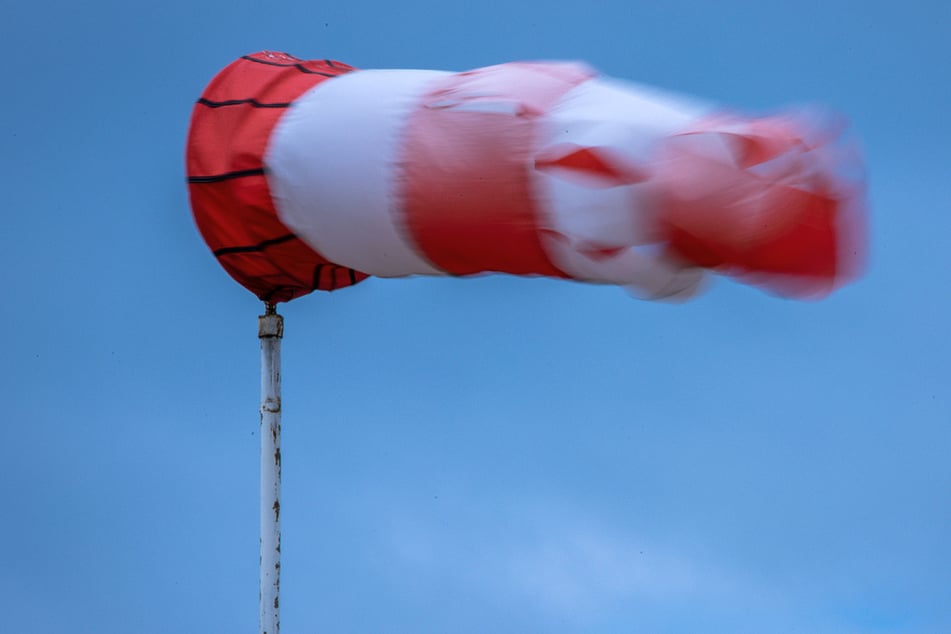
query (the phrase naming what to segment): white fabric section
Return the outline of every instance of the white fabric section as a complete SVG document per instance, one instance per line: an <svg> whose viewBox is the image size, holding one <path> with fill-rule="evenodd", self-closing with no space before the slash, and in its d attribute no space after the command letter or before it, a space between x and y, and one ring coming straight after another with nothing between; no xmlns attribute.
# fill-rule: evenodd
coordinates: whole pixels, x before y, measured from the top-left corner
<svg viewBox="0 0 951 634"><path fill-rule="evenodd" d="M416 108L429 83L448 74L440 71L394 70L367 70L352 72L321 83L300 98L275 127L265 158L273 198L281 220L303 240L325 257L338 264L381 277L395 277L415 274L443 275L411 249L396 223L399 191L397 163L400 147L400 136L409 113Z"/></svg>
<svg viewBox="0 0 951 634"><path fill-rule="evenodd" d="M641 299L677 302L688 299L696 294L702 287L705 276L702 269L677 267L646 251L635 247L628 247L615 256L601 260L593 258L581 252L573 245L549 236L544 236L543 244L549 256L560 269L571 274L574 279L623 286L633 295Z"/></svg>
<svg viewBox="0 0 951 634"><path fill-rule="evenodd" d="M652 298L675 296L680 299L697 290L703 276L698 269L683 269L644 250L631 248L656 242L651 202L651 150L660 139L682 130L712 110L709 106L633 84L609 79L597 78L583 83L565 95L542 120L537 151L548 157L560 147L604 148L604 154L646 177L645 182L607 186L595 176L560 167L535 170L535 185L541 201L546 228L564 237L559 240L546 240L544 244L555 265L576 279L625 285L636 295ZM593 247L619 248L618 256L592 259L586 252Z"/></svg>
<svg viewBox="0 0 951 634"><path fill-rule="evenodd" d="M603 146L611 147L635 160L643 160L645 153L658 138L683 130L696 120L711 113L714 106L685 96L676 95L634 83L610 78L596 77L579 85L564 95L546 116L549 126L547 141L551 144L569 142L588 147Z"/></svg>

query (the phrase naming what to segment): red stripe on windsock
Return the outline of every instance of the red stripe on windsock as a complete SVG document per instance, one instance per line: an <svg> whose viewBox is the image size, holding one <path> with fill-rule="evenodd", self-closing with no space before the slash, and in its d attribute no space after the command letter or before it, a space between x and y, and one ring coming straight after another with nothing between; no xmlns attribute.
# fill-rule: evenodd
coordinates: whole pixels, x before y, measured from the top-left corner
<svg viewBox="0 0 951 634"><path fill-rule="evenodd" d="M204 239L227 272L237 281L264 301L287 301L316 289L331 290L351 285L363 279L366 275L332 263L297 238L278 218L265 173L263 159L272 130L292 102L318 83L353 69L339 62L301 60L282 53L261 52L243 57L227 67L210 82L194 109L187 142L186 163L191 204L196 223Z"/></svg>
<svg viewBox="0 0 951 634"><path fill-rule="evenodd" d="M714 120L695 125L695 130L666 139L657 173L657 208L667 235L668 248L678 257L699 266L714 269L783 296L798 298L821 298L857 276L861 271L864 253L858 248L865 242L864 195L861 183L844 178L858 169L857 158L834 144L848 145L844 139L821 140L810 147L804 140L814 134L811 121L777 117L735 122ZM726 156L707 156L702 150L711 135L725 138L732 153Z"/></svg>
<svg viewBox="0 0 951 634"><path fill-rule="evenodd" d="M525 275L567 276L549 260L540 240L540 212L531 177L534 166L535 139L539 120L563 94L594 75L588 68L572 64L524 63L495 66L452 75L436 83L407 122L401 159L403 185L401 219L413 244L435 267L457 276L491 271Z"/></svg>

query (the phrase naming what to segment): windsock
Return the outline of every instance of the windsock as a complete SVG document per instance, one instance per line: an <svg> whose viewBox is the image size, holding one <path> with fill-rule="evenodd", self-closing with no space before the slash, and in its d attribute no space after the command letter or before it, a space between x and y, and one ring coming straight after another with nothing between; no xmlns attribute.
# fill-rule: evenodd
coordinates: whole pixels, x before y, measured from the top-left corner
<svg viewBox="0 0 951 634"><path fill-rule="evenodd" d="M507 63L464 72L424 70L359 70L333 60L304 61L283 53L262 52L237 59L214 78L194 108L185 157L195 223L216 257L231 276L266 302L287 301L315 290L336 290L375 276L514 274L618 285L645 299L682 300L695 294L710 270L785 296L801 298L822 297L859 275L864 242L864 191L858 155L844 139L843 130L803 114L750 118L643 86L605 78L583 64L554 62Z"/></svg>

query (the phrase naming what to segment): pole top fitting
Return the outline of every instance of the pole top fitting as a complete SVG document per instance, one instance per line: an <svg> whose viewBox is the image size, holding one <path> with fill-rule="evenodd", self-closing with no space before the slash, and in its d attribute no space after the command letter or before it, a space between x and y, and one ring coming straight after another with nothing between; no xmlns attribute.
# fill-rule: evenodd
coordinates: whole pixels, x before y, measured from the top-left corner
<svg viewBox="0 0 951 634"><path fill-rule="evenodd" d="M275 312L272 304L266 304L266 311L264 315L260 315L258 319L258 337L262 339L265 338L276 338L281 339L283 336L283 317Z"/></svg>

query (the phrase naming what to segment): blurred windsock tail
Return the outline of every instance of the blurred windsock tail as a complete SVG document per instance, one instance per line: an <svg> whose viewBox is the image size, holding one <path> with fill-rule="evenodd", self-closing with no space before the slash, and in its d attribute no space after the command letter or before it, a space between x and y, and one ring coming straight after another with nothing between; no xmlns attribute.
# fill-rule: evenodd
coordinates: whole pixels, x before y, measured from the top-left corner
<svg viewBox="0 0 951 634"><path fill-rule="evenodd" d="M826 126L816 114L798 114L746 120L727 118L709 120L665 141L658 161L659 215L672 255L782 296L805 299L822 297L860 276L865 260L865 184L860 154L843 135L843 126Z"/></svg>

